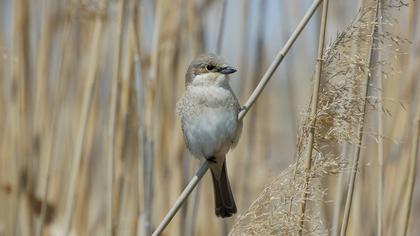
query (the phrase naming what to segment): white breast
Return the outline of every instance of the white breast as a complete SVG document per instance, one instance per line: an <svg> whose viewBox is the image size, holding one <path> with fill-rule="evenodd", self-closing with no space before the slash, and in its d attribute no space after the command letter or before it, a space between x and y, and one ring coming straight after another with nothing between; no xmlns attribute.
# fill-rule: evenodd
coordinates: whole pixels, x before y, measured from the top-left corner
<svg viewBox="0 0 420 236"><path fill-rule="evenodd" d="M197 157L224 156L229 150L235 137L238 126L237 117L237 112L234 106L227 101L232 101L232 93L228 90L224 88L214 86L208 87L203 87L195 86L187 89L190 97L197 103L189 108L187 114L184 114L183 121L183 125L185 136L187 140L190 151Z"/></svg>

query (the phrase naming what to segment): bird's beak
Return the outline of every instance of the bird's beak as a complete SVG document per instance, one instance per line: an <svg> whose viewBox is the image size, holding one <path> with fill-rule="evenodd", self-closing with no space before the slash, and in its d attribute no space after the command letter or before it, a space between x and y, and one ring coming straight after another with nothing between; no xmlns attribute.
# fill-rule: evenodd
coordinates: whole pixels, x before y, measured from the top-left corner
<svg viewBox="0 0 420 236"><path fill-rule="evenodd" d="M236 72L237 70L234 68L229 66L225 66L221 68L220 68L218 72L224 74L231 74Z"/></svg>

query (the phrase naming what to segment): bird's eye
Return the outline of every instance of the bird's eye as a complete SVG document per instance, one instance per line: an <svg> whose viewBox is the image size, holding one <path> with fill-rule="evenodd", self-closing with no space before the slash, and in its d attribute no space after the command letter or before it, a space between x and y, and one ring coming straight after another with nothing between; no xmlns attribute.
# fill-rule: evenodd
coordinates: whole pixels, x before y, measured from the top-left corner
<svg viewBox="0 0 420 236"><path fill-rule="evenodd" d="M209 65L206 66L206 68L209 72L210 71L214 69L214 66L209 64Z"/></svg>

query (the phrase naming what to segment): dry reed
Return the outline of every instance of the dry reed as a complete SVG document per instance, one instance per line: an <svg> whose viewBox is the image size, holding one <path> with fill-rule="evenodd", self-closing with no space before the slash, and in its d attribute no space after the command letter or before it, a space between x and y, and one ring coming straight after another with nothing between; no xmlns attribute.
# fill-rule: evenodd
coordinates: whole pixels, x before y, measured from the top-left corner
<svg viewBox="0 0 420 236"><path fill-rule="evenodd" d="M318 106L319 92L320 80L322 72L323 60L323 56L325 36L327 22L328 8L329 0L323 0L322 16L321 21L321 26L319 36L318 54L315 72L314 83L311 104L309 127L309 134L307 147L307 151L305 156L304 179L304 188L302 193L302 197L300 197L304 200L300 203L299 212L300 215L299 220L299 224L298 235L302 235L303 230L306 207L306 200L308 196L309 184L311 176L312 156L314 145L314 138L316 130L315 123L316 125L317 104Z"/></svg>
<svg viewBox="0 0 420 236"><path fill-rule="evenodd" d="M175 102L183 89L185 68L197 53L223 48L222 55L239 69L239 73L232 77L232 84L243 102L263 70L270 68L260 89L265 87L268 78L280 77L272 80L245 123L242 140L228 158L233 190L238 201L239 220L232 232L270 232L274 234L297 234L299 206L306 200L303 234L330 234L331 221L341 222L342 205L330 195L337 189L337 197L345 191L344 187L336 187L337 172L345 179L349 172L348 157L358 140L357 129L362 113L359 108L363 84L356 81L365 77L367 57L361 54L372 37L359 29L372 26L372 20L360 21L361 15L347 28L343 28L355 12L355 3L347 1L330 1L327 38L334 38L334 31L343 31L324 54L325 63L322 70L312 167L307 198L301 199L305 188L303 163L308 134L309 110L299 114L310 97L308 79L314 66L319 22L311 22L291 50L281 51L289 54L282 65L266 65L273 58L280 41L286 41L308 5L308 1L248 1L236 2L212 0L137 1L131 0L104 1L100 0L67 1L61 0L0 0L0 155L0 235L65 235L67 230L73 235L150 235L187 183L196 162L186 152L174 110ZM415 165L415 133L412 128L418 100L415 96L419 82L414 69L418 68L418 2L409 0L409 8L399 8L404 2L386 1L381 24L378 63L372 76L373 81L367 101L368 110L354 197L348 227L348 234L378 234L379 205L383 205L383 235L415 235L419 228L415 223L420 216ZM168 235L223 235L231 229L235 219L219 220L214 216L210 180L206 176L195 199L182 209L165 230ZM383 204L378 201L379 155L376 139L383 142L384 172ZM274 178L273 182L250 208L256 210L247 216L245 209L269 181ZM383 133L377 131L377 119L370 115L374 110L382 111ZM382 91L378 87L379 73L383 77ZM299 133L297 148L292 144L296 138L296 129ZM293 151L298 162L290 165ZM405 37L410 39L411 44L403 43ZM281 73L273 73L278 66ZM349 151L344 155L345 144ZM260 10L264 12L259 21ZM300 131L297 125L301 119Z"/></svg>
<svg viewBox="0 0 420 236"><path fill-rule="evenodd" d="M363 119L365 115L365 100L369 98L366 93L368 84L365 79L370 76L374 69L373 65L380 63L376 61L372 64L369 55L373 47L376 51L379 46L371 43L374 39L382 42L394 39L388 34L373 34L372 30L378 25L376 21L366 20L372 12L376 12L374 7L367 7L362 9L358 17L343 33L339 34L334 42L326 51L323 58L325 66L321 76L320 93L316 118L314 141L313 168L310 173L311 179L310 185L305 184L308 169L304 167L305 153L311 148L306 145L311 129L310 116L306 117L299 135L296 154L298 158L296 163L290 166L263 190L248 210L240 216L231 232L231 235L256 235L299 234L302 229L302 234L328 234L323 228L324 221L321 217L319 208L323 203L326 193L319 183L322 178L345 170L346 162L341 154L336 152L337 145L345 143L356 144L356 149L360 150ZM354 36L358 33L362 43L356 55L351 54ZM300 227L302 207L303 202L308 202L312 205L305 213L303 220L305 224L304 228ZM358 165L351 167L354 179ZM341 232L345 232L347 226L345 225L341 228ZM344 217L342 222L347 222L348 217ZM354 187L354 180L349 184ZM369 96L370 100L376 100ZM357 151L356 157L360 156Z"/></svg>

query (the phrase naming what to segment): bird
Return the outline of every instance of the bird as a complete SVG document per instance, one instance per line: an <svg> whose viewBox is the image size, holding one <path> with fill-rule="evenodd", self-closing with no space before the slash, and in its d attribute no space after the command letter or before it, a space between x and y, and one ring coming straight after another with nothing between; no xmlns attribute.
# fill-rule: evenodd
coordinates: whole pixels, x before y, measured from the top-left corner
<svg viewBox="0 0 420 236"><path fill-rule="evenodd" d="M181 120L181 125L185 142L188 149L193 156L201 160L208 161L211 172L213 182L215 209L215 213L217 217L230 217L237 212L237 209L227 174L226 163L226 155L231 148L235 147L241 134L242 126L242 121L238 119L238 115L241 110L241 107L229 83L229 75L237 71L234 67L230 66L224 62L224 59L217 55L210 53L200 55L192 61L187 70L185 77L185 92L176 105L176 111Z"/></svg>

